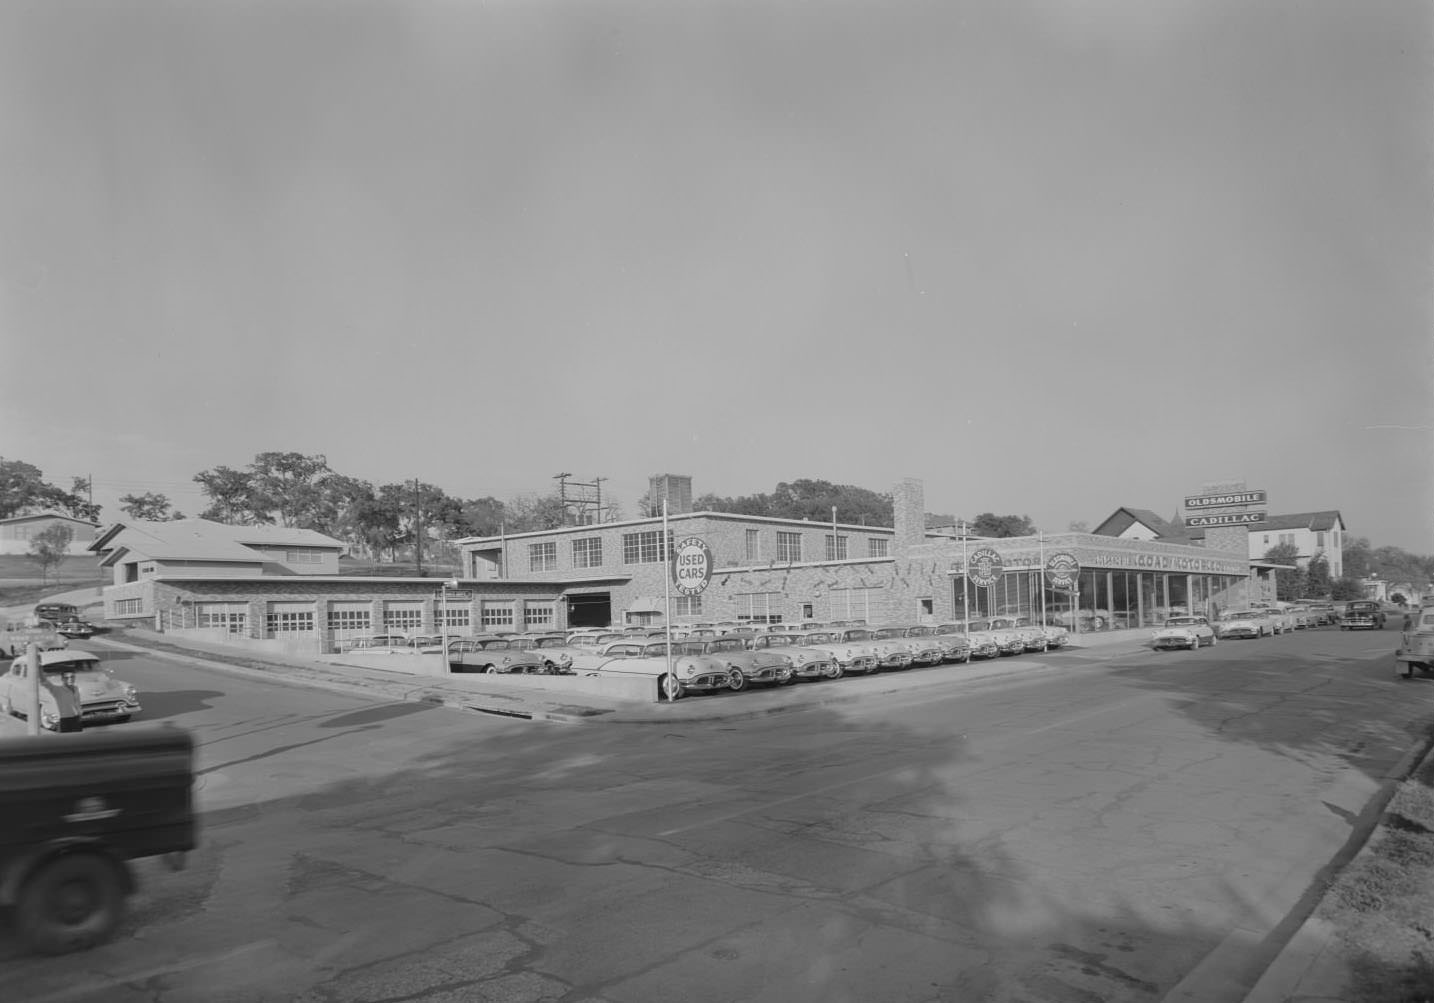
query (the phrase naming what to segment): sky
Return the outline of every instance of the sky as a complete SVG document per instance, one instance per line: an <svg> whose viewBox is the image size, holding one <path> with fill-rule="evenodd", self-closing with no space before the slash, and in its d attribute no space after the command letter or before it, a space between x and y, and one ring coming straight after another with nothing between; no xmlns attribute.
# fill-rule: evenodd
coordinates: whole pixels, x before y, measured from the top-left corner
<svg viewBox="0 0 1434 1003"><path fill-rule="evenodd" d="M421 479L463 498L552 492L560 472L602 487L632 517L653 473L691 474L695 494L748 495L803 477L888 491L902 478L920 478L929 512L1023 514L1050 533L1133 506L1170 516L1206 483L1239 481L1268 493L1271 514L1338 508L1353 535L1434 555L1434 211L1434 6L1420 2L1317 0L721 0L215 0L208 2L5 0L0 26L0 456L36 464L53 484L88 475L109 519L123 494L161 492L192 516L205 506L193 474L276 450L325 455L333 470L379 484Z"/></svg>

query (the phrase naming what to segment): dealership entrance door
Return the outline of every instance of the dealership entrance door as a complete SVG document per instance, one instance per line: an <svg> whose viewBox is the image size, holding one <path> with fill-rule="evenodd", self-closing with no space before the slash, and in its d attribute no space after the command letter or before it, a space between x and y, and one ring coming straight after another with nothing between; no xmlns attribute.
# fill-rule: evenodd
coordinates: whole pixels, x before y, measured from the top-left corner
<svg viewBox="0 0 1434 1003"><path fill-rule="evenodd" d="M605 627L611 624L611 594L608 592L567 594L568 606L568 624L570 628L587 627Z"/></svg>

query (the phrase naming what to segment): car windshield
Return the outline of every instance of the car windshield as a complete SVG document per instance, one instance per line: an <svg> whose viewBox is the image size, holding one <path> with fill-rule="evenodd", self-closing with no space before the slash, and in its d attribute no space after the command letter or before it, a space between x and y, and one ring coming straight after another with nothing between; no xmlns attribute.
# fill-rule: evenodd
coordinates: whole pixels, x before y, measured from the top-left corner
<svg viewBox="0 0 1434 1003"><path fill-rule="evenodd" d="M1172 617L1166 620L1166 627L1194 626L1199 622L1195 617Z"/></svg>
<svg viewBox="0 0 1434 1003"><path fill-rule="evenodd" d="M874 637L880 639L896 638L905 636L905 631L900 628L882 628L874 632Z"/></svg>
<svg viewBox="0 0 1434 1003"><path fill-rule="evenodd" d="M667 645L664 641L663 643L653 643L645 645L641 650L641 654L646 657L665 657L667 650ZM681 647L678 645L674 645L672 650L677 651Z"/></svg>
<svg viewBox="0 0 1434 1003"><path fill-rule="evenodd" d="M42 667L46 675L54 675L66 673L74 673L98 671L100 667L98 660L92 659L51 662Z"/></svg>
<svg viewBox="0 0 1434 1003"><path fill-rule="evenodd" d="M792 646L794 639L793 635L787 634L772 634L761 638L759 642L760 646L767 647Z"/></svg>
<svg viewBox="0 0 1434 1003"><path fill-rule="evenodd" d="M868 630L854 630L846 630L842 635L842 639L846 641L853 641L868 640L872 639L872 633Z"/></svg>
<svg viewBox="0 0 1434 1003"><path fill-rule="evenodd" d="M794 639L794 644L807 645L827 644L834 643L835 639L833 634L825 632L812 632L800 636Z"/></svg>
<svg viewBox="0 0 1434 1003"><path fill-rule="evenodd" d="M711 643L709 647L709 651L714 652L719 652L742 651L746 649L743 641L732 639L727 640L719 640Z"/></svg>
<svg viewBox="0 0 1434 1003"><path fill-rule="evenodd" d="M509 650L512 646L508 640L494 639L496 640L484 640L480 642L481 647L486 650Z"/></svg>

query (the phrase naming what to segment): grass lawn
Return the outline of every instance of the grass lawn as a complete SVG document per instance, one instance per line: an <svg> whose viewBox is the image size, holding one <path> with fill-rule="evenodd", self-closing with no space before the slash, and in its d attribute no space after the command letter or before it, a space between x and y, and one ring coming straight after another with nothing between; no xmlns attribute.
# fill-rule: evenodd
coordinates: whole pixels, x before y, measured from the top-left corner
<svg viewBox="0 0 1434 1003"><path fill-rule="evenodd" d="M94 556L68 556L57 566L50 568L43 581L37 563L25 555L0 554L0 605L21 605L33 603L47 596L88 586L98 586L109 582L109 576L101 573Z"/></svg>
<svg viewBox="0 0 1434 1003"><path fill-rule="evenodd" d="M1338 928L1342 948L1348 959L1353 984L1346 989L1348 1003L1434 1003L1434 871L1434 760L1433 756L1396 790L1381 823L1362 852L1339 874L1315 914Z"/></svg>

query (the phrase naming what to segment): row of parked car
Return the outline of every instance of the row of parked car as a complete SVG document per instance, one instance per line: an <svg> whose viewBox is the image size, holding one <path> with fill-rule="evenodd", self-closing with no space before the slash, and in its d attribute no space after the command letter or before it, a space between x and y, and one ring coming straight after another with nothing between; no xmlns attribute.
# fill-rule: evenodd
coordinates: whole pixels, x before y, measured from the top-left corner
<svg viewBox="0 0 1434 1003"><path fill-rule="evenodd" d="M674 699L690 693L744 690L752 686L782 686L805 680L839 679L843 677L1051 650L1066 644L1070 631L1058 626L1041 626L1028 617L1011 616L956 623L873 627L851 621L760 625L740 622L694 623L674 627L670 663L666 630L654 627L590 628L561 632L486 635L448 639L446 650L451 672L646 676L654 679L663 695ZM440 638L369 638L360 647L429 652L445 651Z"/></svg>
<svg viewBox="0 0 1434 1003"><path fill-rule="evenodd" d="M1343 612L1330 603L1258 603L1246 609L1226 610L1213 623L1208 617L1197 615L1181 615L1168 618L1164 627L1153 633L1153 645L1157 650L1179 648L1194 650L1202 646L1212 646L1227 638L1259 639L1322 626L1337 625L1343 628L1383 625L1383 613L1378 611L1379 603L1351 602ZM1359 608L1368 605L1376 608L1378 618Z"/></svg>

